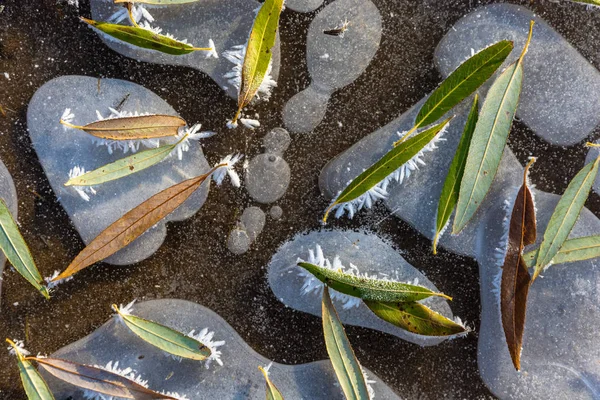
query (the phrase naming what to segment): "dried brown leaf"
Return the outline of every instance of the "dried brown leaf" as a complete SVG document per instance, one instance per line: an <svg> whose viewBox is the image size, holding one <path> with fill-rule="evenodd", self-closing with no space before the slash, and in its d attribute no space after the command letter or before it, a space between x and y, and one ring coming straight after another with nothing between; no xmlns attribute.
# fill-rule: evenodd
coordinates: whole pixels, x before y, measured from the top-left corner
<svg viewBox="0 0 600 400"><path fill-rule="evenodd" d="M125 117L112 118L95 121L84 126L77 126L61 120L62 124L76 129L80 129L93 136L104 139L117 140L145 139L172 136L176 136L180 128L186 126L186 121L179 117L168 115L158 115L149 115Z"/></svg>

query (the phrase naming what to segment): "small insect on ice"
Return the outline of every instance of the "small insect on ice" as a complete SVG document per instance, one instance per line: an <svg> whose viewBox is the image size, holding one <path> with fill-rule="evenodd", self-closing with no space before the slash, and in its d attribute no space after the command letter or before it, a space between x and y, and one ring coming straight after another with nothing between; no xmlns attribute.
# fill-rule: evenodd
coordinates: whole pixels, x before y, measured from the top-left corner
<svg viewBox="0 0 600 400"><path fill-rule="evenodd" d="M348 30L348 26L350 25L350 22L346 19L339 25L332 29L323 31L324 34L332 36L344 37L344 33Z"/></svg>

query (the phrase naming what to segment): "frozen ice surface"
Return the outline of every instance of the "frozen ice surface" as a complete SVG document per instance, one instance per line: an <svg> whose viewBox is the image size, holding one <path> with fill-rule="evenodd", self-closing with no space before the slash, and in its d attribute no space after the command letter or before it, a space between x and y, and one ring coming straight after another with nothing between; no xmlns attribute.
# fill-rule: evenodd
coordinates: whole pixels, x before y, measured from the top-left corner
<svg viewBox="0 0 600 400"><path fill-rule="evenodd" d="M216 49L219 54L237 45L242 45L247 42L255 16L254 10L261 5L253 0L205 0L198 2L179 5L161 6L147 6L155 20L151 25L161 27L164 33L168 33L180 40L186 39L196 47L208 47L209 39L214 41ZM134 47L126 43L107 38L101 33L103 39L110 48L125 56L141 61L163 64L188 66L202 71L208 75L233 98L237 98L237 89L228 82L224 75L230 71L233 65L226 58L221 56L217 59L211 57L207 58L205 52L199 51L179 56L166 54L151 50ZM91 0L91 10L93 19L106 22L113 14L121 9L122 5L104 0ZM279 70L279 40L273 48L273 68L271 74L276 81ZM121 24L127 24L126 20Z"/></svg>
<svg viewBox="0 0 600 400"><path fill-rule="evenodd" d="M291 308L319 316L321 315L321 293L313 292L304 294L302 289L305 279L298 274L304 270L296 265L298 258L308 260L309 250L313 250L320 244L326 258L332 262L336 255L339 256L343 265L349 267L350 263L356 265L361 273L377 274L401 281L413 282L416 278L419 284L435 291L440 291L423 274L411 265L394 249L376 235L349 231L333 230L331 231L319 231L298 235L281 247L273 257L269 265L268 278L271 288L278 299ZM428 337L408 332L380 319L361 302L358 307L344 308L340 301L333 300L343 324L362 326L392 334L411 342L424 346L437 345L446 339L442 337ZM427 306L451 319L452 313L447 302L439 297L432 297L423 301Z"/></svg>
<svg viewBox="0 0 600 400"><path fill-rule="evenodd" d="M596 147L591 147L588 152L585 162L586 164L594 161L600 154L600 148ZM592 187L592 189L598 194L600 194L600 178L598 175ZM600 141L596 141L593 143L599 144Z"/></svg>
<svg viewBox="0 0 600 400"><path fill-rule="evenodd" d="M262 141L263 146L265 150L264 152L267 153L279 155L281 156L289 146L291 142L291 139L289 133L285 129L281 128L273 128L270 132L266 134Z"/></svg>
<svg viewBox="0 0 600 400"><path fill-rule="evenodd" d="M283 209L279 206L275 205L269 210L269 214L273 219L278 220L282 218L283 214Z"/></svg>
<svg viewBox="0 0 600 400"><path fill-rule="evenodd" d="M251 240L248 234L242 227L238 227L231 231L228 237L227 246L229 251L234 254L237 255L243 254L248 251L251 243Z"/></svg>
<svg viewBox="0 0 600 400"><path fill-rule="evenodd" d="M524 62L524 81L517 116L543 139L553 144L570 145L577 143L589 135L600 122L600 72L547 23L523 6L504 4L494 4L477 9L457 22L448 32L438 45L435 54L436 63L442 75L446 76L471 55L471 50L477 51L503 39L514 40L515 48L508 61L511 62L517 59L525 42L530 19L536 20L532 42Z"/></svg>
<svg viewBox="0 0 600 400"><path fill-rule="evenodd" d="M256 201L263 204L275 202L284 195L289 185L291 176L290 168L286 161L280 156L275 154L259 154L250 160L248 167L245 174L245 185L251 197Z"/></svg>
<svg viewBox="0 0 600 400"><path fill-rule="evenodd" d="M258 236L262 231L265 225L266 217L264 212L260 208L252 206L245 209L242 214L240 221L243 225L251 241L255 241Z"/></svg>
<svg viewBox="0 0 600 400"><path fill-rule="evenodd" d="M312 82L308 88L292 97L284 107L283 116L285 126L293 133L313 131L324 118L330 96L334 91L350 84L364 71L377 51L381 38L382 25L380 13L375 5L369 0L336 0L323 9L314 19L310 26L307 38L307 63ZM346 20L350 23L343 37L326 35L323 32L340 26Z"/></svg>
<svg viewBox="0 0 600 400"><path fill-rule="evenodd" d="M17 193L11 175L4 164L0 159L0 197L5 203L16 222L18 213ZM1 292L3 270L6 262L6 258L2 252L0 252L0 294Z"/></svg>
<svg viewBox="0 0 600 400"><path fill-rule="evenodd" d="M315 10L323 4L323 0L287 0L285 3L285 7L297 12L304 12L302 13L310 12Z"/></svg>
<svg viewBox="0 0 600 400"><path fill-rule="evenodd" d="M182 300L165 299L135 303L134 315L153 320L183 332L198 331L204 328L214 332L214 340L224 340L225 344L220 347L223 367L213 362L208 370L203 363L191 360L176 361L140 339L113 318L88 336L57 351L51 356L88 364L106 365L109 361L118 361L121 367L130 367L147 380L149 387L155 390L176 392L194 400L237 399L265 399L265 381L257 366L266 366L271 362L251 349L230 325L214 312L200 305ZM344 399L329 360L324 360L294 366L274 363L270 369L270 377L282 392L286 400L310 399L315 400ZM43 373L57 399L65 399L72 395L74 400L83 399L82 393L75 388ZM377 399L390 400L399 398L396 394L371 372L366 373L377 382L373 386Z"/></svg>
<svg viewBox="0 0 600 400"><path fill-rule="evenodd" d="M108 107L115 107L129 94L121 110L177 115L173 108L154 93L136 84L127 81L76 76L65 76L47 82L34 95L29 105L27 117L28 128L33 145L52 188L85 243L89 242L118 218L153 195L179 182L208 172L209 166L197 141L190 141L190 150L184 154L182 162L173 156L143 171L95 187L97 195L91 195L89 201L84 201L72 188L63 186L69 176L69 170L75 166L82 166L89 171L126 156L119 150L110 155L105 147L94 144L90 135L82 131L73 129L64 130L59 121L66 108L70 108L75 115L74 124L85 124L97 120L96 110L108 116ZM205 184L176 210L125 248L105 260L112 264L121 265L134 263L149 257L160 247L166 235L166 221L177 221L186 219L196 213L206 200L208 188ZM188 121L189 124L202 121Z"/></svg>

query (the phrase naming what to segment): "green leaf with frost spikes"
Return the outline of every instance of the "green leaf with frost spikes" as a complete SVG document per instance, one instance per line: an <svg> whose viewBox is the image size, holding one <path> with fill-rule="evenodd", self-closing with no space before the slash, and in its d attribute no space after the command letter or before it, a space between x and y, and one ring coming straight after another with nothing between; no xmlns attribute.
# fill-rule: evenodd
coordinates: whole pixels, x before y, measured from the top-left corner
<svg viewBox="0 0 600 400"><path fill-rule="evenodd" d="M38 270L28 247L24 239L21 234L17 225L4 201L0 198L0 248L8 260L18 273L20 274L40 292L45 298L49 299L50 295Z"/></svg>
<svg viewBox="0 0 600 400"><path fill-rule="evenodd" d="M36 368L21 354L19 348L9 339L5 340L15 349L19 371L21 381L26 394L29 400L55 400L53 395L47 385L47 384Z"/></svg>
<svg viewBox="0 0 600 400"><path fill-rule="evenodd" d="M438 120L450 110L469 96L494 74L494 73L506 59L513 49L513 41L503 40L492 45L480 51L465 61L449 75L435 91L430 95L421 108L416 118L415 125L416 128L429 125Z"/></svg>
<svg viewBox="0 0 600 400"><path fill-rule="evenodd" d="M314 264L301 262L297 265L305 269L326 285L337 291L348 295L366 300L390 302L408 302L421 300L433 296L438 296L451 300L450 296L440 293L436 293L425 287L394 281L373 279L340 272L318 266Z"/></svg>
<svg viewBox="0 0 600 400"><path fill-rule="evenodd" d="M544 233L544 237L539 249L535 265L534 275L532 281L550 264L565 242L577 220L591 189L597 175L600 162L600 156L595 161L584 166L571 181L558 203L552 215Z"/></svg>
<svg viewBox="0 0 600 400"><path fill-rule="evenodd" d="M115 0L114 2L115 4L122 3L131 3L155 5L163 5L161 6L170 5L177 5L197 2L200 0Z"/></svg>
<svg viewBox="0 0 600 400"><path fill-rule="evenodd" d="M495 81L490 88L483 104L470 146L459 194L458 202L453 224L453 234L458 234L472 218L486 196L491 186L499 166L517 108L521 91L523 78L523 71L522 62L530 44L534 22L531 20L529 36L519 59L508 67L504 71Z"/></svg>
<svg viewBox="0 0 600 400"><path fill-rule="evenodd" d="M459 143L444 183L438 204L436 219L436 231L433 243L433 254L437 254L437 245L442 231L448 223L452 213L458 200L461 181L463 176L468 152L479 114L479 96L476 94Z"/></svg>
<svg viewBox="0 0 600 400"><path fill-rule="evenodd" d="M600 235L595 235L571 239L567 239L552 260L552 265L581 261L600 257ZM536 263L537 256L539 249L535 249L527 253L523 256L528 268L533 267Z"/></svg>
<svg viewBox="0 0 600 400"><path fill-rule="evenodd" d="M190 44L173 39L164 35L155 33L143 28L123 25L100 22L80 17L82 21L104 33L112 37L138 47L153 50L172 55L182 55L191 53L195 51L209 51L209 48L197 48Z"/></svg>
<svg viewBox="0 0 600 400"><path fill-rule="evenodd" d="M388 302L364 301L370 310L380 318L400 328L416 334L428 336L448 336L467 332L465 327L449 319L420 303L414 302Z"/></svg>
<svg viewBox="0 0 600 400"><path fill-rule="evenodd" d="M325 344L331 361L338 380L347 400L370 400L367 384L362 371L362 368L355 355L338 315L330 298L328 287L326 286L323 291L322 306L322 316Z"/></svg>
<svg viewBox="0 0 600 400"><path fill-rule="evenodd" d="M283 396L279 390L272 382L269 376L269 372L265 369L259 366L259 369L263 374L266 381L266 400L284 400Z"/></svg>
<svg viewBox="0 0 600 400"><path fill-rule="evenodd" d="M329 213L334 207L343 203L349 202L361 196L407 162L421 151L427 144L431 142L438 133L443 130L453 117L450 117L442 122L400 143L398 146L394 147L380 159L357 177L342 191L326 211L323 219L323 223L327 220Z"/></svg>
<svg viewBox="0 0 600 400"><path fill-rule="evenodd" d="M145 341L154 346L170 354L179 357L196 360L204 360L211 355L211 350L206 346L197 340L181 333L173 329L155 322L131 315L122 313L116 305L112 305L113 309L118 313L118 317L122 319L125 324L132 332Z"/></svg>
<svg viewBox="0 0 600 400"><path fill-rule="evenodd" d="M600 8L600 0L570 0L570 1L575 3L588 5L599 6Z"/></svg>

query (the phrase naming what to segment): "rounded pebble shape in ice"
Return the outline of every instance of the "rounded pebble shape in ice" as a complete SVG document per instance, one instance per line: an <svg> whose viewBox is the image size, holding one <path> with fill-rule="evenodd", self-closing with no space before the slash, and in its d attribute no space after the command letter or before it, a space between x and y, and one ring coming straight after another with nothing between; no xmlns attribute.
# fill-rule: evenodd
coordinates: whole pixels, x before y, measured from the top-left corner
<svg viewBox="0 0 600 400"><path fill-rule="evenodd" d="M324 117L330 96L334 91L350 84L360 76L375 55L381 39L382 23L380 14L376 6L369 0L336 0L323 9L311 23L307 38L307 63L312 82L308 88L292 97L284 107L283 118L286 127L293 133L309 132L316 128ZM343 37L326 35L324 31L333 29L341 25L345 20L349 21L349 26Z"/></svg>
<svg viewBox="0 0 600 400"><path fill-rule="evenodd" d="M281 156L286 151L289 146L291 142L291 138L289 134L286 129L280 128L273 128L270 132L266 134L262 141L262 143L266 153L279 155Z"/></svg>
<svg viewBox="0 0 600 400"><path fill-rule="evenodd" d="M300 275L304 270L296 265L299 258L309 261L309 250L315 251L316 246L320 245L326 258L333 262L336 255L340 257L342 264L347 268L352 264L356 265L361 273L380 274L399 281L413 282L416 278L419 284L437 292L440 292L424 275L411 265L394 249L376 235L349 231L334 230L330 231L317 231L306 234L299 234L280 248L270 261L268 275L269 283L276 297L288 307L315 315L321 316L321 293L313 292L304 294L302 289L305 279ZM436 345L444 341L446 337L431 337L419 335L403 330L377 317L361 301L358 307L344 308L340 301L334 300L337 312L344 324L366 327L391 334L408 341L424 346ZM439 297L431 297L422 302L447 317L452 319L452 312L447 302Z"/></svg>
<svg viewBox="0 0 600 400"><path fill-rule="evenodd" d="M279 206L274 206L269 210L269 214L274 220L278 220L282 218L283 214L283 209Z"/></svg>
<svg viewBox="0 0 600 400"><path fill-rule="evenodd" d="M247 233L244 229L236 228L230 232L227 243L228 250L233 254L238 255L246 253L249 249L250 245L252 241Z"/></svg>
<svg viewBox="0 0 600 400"><path fill-rule="evenodd" d="M523 6L504 4L494 4L477 9L459 21L449 30L437 47L435 54L435 60L442 75L446 76L471 55L471 49L477 51L495 42L505 39L514 41L515 47L507 62L511 62L517 59L525 42L530 19L536 20L532 41L524 61L524 81L517 116L540 137L552 144L565 145L573 145L588 136L600 122L600 72L558 33L538 16Z"/></svg>
<svg viewBox="0 0 600 400"><path fill-rule="evenodd" d="M174 155L147 169L123 178L96 186L97 195L90 195L90 201L83 200L72 187L65 187L71 167L80 166L89 171L127 156L117 149L111 156L105 147L94 144L90 135L80 130L70 129L65 131L59 121L65 109L70 108L75 116L73 123L83 125L97 120L96 109L105 116L109 115L108 107L116 107L127 96L121 110L177 115L173 108L154 93L134 83L121 80L96 78L80 76L64 76L47 82L34 95L29 105L27 117L28 129L34 148L54 192L75 226L84 242L88 243L117 219L153 195L175 184L207 172L209 166L197 141L190 141L190 150L184 154L182 162ZM166 235L166 222L184 220L195 214L205 202L208 192L208 185L203 185L181 206L129 245L104 261L112 264L123 265L138 262L150 256L160 247ZM189 125L200 121L188 121Z"/></svg>
<svg viewBox="0 0 600 400"><path fill-rule="evenodd" d="M15 220L17 222L18 214L18 206L16 189L12 178L8 170L2 161L0 159L0 197L4 202ZM0 293L1 295L3 270L6 263L6 258L4 253L0 252Z"/></svg>
<svg viewBox="0 0 600 400"><path fill-rule="evenodd" d="M152 50L139 48L101 34L102 38L111 49L125 56L141 61L162 64L187 66L201 71L207 74L234 99L238 97L237 89L223 76L232 70L233 64L220 54L237 45L244 45L247 41L254 21L255 11L261 4L253 0L202 0L202 1L179 5L159 6L144 5L154 18L153 27L157 26L163 29L163 33L170 33L180 40L186 39L196 47L208 47L209 39L214 41L219 58L207 57L206 52L198 51L184 55L171 55ZM91 0L92 18L99 21L106 21L116 12L122 9L122 5L104 0ZM273 66L271 74L276 81L278 77L280 58L278 39L272 51L273 57ZM120 24L129 24L127 19Z"/></svg>
<svg viewBox="0 0 600 400"><path fill-rule="evenodd" d="M307 13L315 10L323 4L323 0L287 0L285 3L285 7L297 12Z"/></svg>
<svg viewBox="0 0 600 400"><path fill-rule="evenodd" d="M186 333L194 329L197 333L204 328L214 332L214 341L226 341L220 348L223 367L212 361L209 369L205 368L204 362L189 360L177 361L139 338L123 325L112 318L90 335L55 352L52 356L86 364L106 365L110 361L119 361L119 368L130 367L145 379L152 390L176 392L192 400L247 399L257 400L265 398L265 381L257 366L268 366L270 361L253 350L248 345L227 322L214 312L200 305L188 301L172 299L164 299L134 303L133 314L157 322ZM285 365L274 362L270 369L270 377L281 391L286 400L340 400L344 399L329 359L300 365ZM65 399L72 395L73 400L83 400L82 392L73 386L62 382L46 373L42 372L57 399ZM373 386L378 400L398 400L398 396L375 375L367 370L369 377L377 382Z"/></svg>
<svg viewBox="0 0 600 400"><path fill-rule="evenodd" d="M251 241L254 242L265 226L266 218L265 214L259 207L251 206L244 210L240 219L241 224L243 225Z"/></svg>
<svg viewBox="0 0 600 400"><path fill-rule="evenodd" d="M266 204L274 202L281 198L286 192L290 182L291 174L290 168L286 161L280 156L273 154L259 154L250 160L245 175L245 185L248 192L253 199L260 203Z"/></svg>

